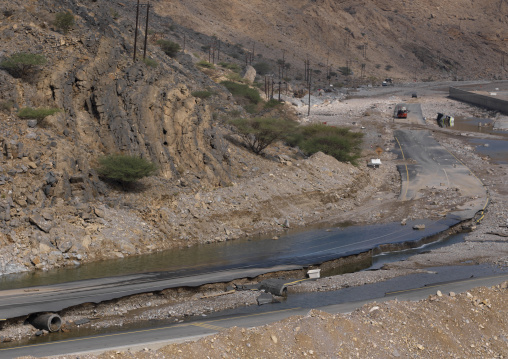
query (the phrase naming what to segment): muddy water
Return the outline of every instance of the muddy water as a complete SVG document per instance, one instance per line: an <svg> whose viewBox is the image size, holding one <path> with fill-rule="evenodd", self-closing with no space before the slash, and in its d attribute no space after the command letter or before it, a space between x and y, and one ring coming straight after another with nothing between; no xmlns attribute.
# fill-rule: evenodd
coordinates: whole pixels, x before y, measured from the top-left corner
<svg viewBox="0 0 508 359"><path fill-rule="evenodd" d="M480 155L490 157L492 162L502 164L508 164L508 131L493 130L493 120L489 119L473 118L465 118L457 117L455 120L455 126L449 128L458 131L465 131L496 135L502 137L499 139L470 139L468 141Z"/></svg>
<svg viewBox="0 0 508 359"><path fill-rule="evenodd" d="M442 219L436 222L419 219L418 224L424 223L427 227L421 231L412 231L413 222L404 227L397 223L380 224L365 226L338 226L308 230L290 231L276 240L269 238L246 239L198 246L115 260L91 263L70 269L59 269L43 272L25 273L0 277L0 289L21 288L89 279L117 276L137 273L164 272L160 274L172 276L190 275L204 272L248 267L267 268L277 265L299 265L304 266L321 263L342 257L367 251L384 243L414 242L443 231L456 223L456 219Z"/></svg>

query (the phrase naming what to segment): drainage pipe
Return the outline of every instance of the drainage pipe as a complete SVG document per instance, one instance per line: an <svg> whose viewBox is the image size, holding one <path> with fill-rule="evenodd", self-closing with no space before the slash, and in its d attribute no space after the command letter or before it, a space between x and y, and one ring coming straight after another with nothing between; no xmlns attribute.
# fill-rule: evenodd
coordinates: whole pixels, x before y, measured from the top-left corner
<svg viewBox="0 0 508 359"><path fill-rule="evenodd" d="M35 318L31 320L31 324L36 328L42 330L46 330L50 332L55 332L60 330L62 323L62 319L58 314L52 313L46 313L35 316Z"/></svg>

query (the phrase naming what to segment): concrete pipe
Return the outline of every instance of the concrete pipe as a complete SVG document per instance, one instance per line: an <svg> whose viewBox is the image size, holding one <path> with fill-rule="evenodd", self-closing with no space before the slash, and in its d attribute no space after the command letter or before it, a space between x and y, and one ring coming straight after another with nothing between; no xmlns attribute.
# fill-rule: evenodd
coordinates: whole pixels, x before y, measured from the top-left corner
<svg viewBox="0 0 508 359"><path fill-rule="evenodd" d="M260 284L260 289L277 296L287 296L287 287L285 283L287 281L284 279L269 279L262 281Z"/></svg>
<svg viewBox="0 0 508 359"><path fill-rule="evenodd" d="M60 316L56 314L52 313L47 313L38 315L31 320L31 324L36 328L42 330L46 330L50 332L55 332L60 330L62 324L62 320Z"/></svg>

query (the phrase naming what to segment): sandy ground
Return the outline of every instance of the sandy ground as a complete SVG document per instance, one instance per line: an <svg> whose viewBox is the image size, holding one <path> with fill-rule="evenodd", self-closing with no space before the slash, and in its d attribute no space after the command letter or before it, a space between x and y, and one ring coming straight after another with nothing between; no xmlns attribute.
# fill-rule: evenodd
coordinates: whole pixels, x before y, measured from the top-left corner
<svg viewBox="0 0 508 359"><path fill-rule="evenodd" d="M204 339L195 344L172 345L168 351L140 353L138 357L188 357L204 353L205 347L211 357L251 357L284 356L277 346L296 340L285 353L292 353L295 358L311 355L330 358L343 353L346 357L411 357L426 353L426 357L443 357L446 341L456 342L457 347L449 350L450 357L507 357L507 326L502 311L492 313L492 317L482 319L475 313L475 321L468 320L478 330L486 319L498 323L497 332L478 338L470 329L462 331L454 327L466 321L464 313L486 312L481 297L488 297L490 301L506 301L506 286L502 289L479 289L471 295L433 299L418 303L384 303L372 313L368 307L348 316L331 316L314 312L305 318L292 318L269 327L250 330L233 329L217 336L220 345L213 345L214 339ZM311 116L303 120L325 122L330 125L347 125L366 133L365 152L374 155L377 147L383 148L381 159L384 165L376 174L378 179L390 179L385 186L373 187L370 198L355 199L360 206L352 204L348 215L342 214L336 218L316 216L317 221L344 221L356 219L355 222L388 221L411 217L431 216L432 209L420 200L400 206L396 199L399 187L394 155L388 151L393 145L392 134L393 128L408 128L407 124L393 120L391 114L396 103L411 101L420 103L424 115L428 120L425 126L409 125L413 128L429 128L434 131L435 138L480 177L490 193L491 201L484 218L466 238L465 242L457 244L387 265L380 271L359 272L331 277L300 284L297 291L333 290L346 286L360 285L416 272L427 267L466 263L488 263L504 267L508 266L507 226L508 222L508 166L491 164L488 158L478 156L466 142L472 135L440 129L433 120L436 111L464 116L489 116L485 111L447 99L440 90L412 99L407 95L412 91L403 89L396 93L374 97L352 98L340 100L327 99L311 108ZM204 286L195 290L168 290L160 295L144 294L94 306L75 308L64 314L65 330L74 330L76 321L85 318L103 318L84 324L93 328L120 326L139 320L171 318L178 322L188 315L200 315L242 305L256 305L257 292L239 292L203 299L204 295L222 293L224 286ZM430 331L428 340L418 336L418 318L410 318L411 313L438 312L443 310L450 311L448 322L437 315L431 318L436 321L433 339ZM335 339L341 346L322 350L310 342L326 331L330 336L338 325L347 328L340 339ZM36 331L32 327L14 323L0 331L1 336L14 340L33 335ZM434 193L427 200L438 200L450 209L460 204L461 199L442 193ZM363 330L377 338L366 343L362 334L353 334ZM315 319L323 325L311 333L306 333ZM393 337L393 343L387 344L380 333ZM123 352L110 357L132 357ZM385 354L373 356L376 348ZM403 324L394 325L404 316ZM243 349L242 353L235 351L233 347ZM276 340L265 333L274 333ZM273 351L264 351L267 344ZM288 330L295 333L286 337ZM429 348L436 348L434 352L428 352ZM497 343L501 345L490 352ZM251 347L245 344L251 340ZM363 325L371 327L368 331Z"/></svg>

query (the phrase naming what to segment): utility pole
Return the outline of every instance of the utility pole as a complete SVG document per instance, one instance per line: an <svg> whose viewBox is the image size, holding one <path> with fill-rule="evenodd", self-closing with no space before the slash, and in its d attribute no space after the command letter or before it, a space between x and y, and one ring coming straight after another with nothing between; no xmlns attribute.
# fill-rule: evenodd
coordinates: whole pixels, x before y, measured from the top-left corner
<svg viewBox="0 0 508 359"><path fill-rule="evenodd" d="M136 61L137 45L138 30L139 24L139 10L140 6L145 6L145 4L140 4L140 0L137 0L136 13L136 20L135 27L134 42L133 61ZM146 3L147 9L146 20L145 33L144 46L143 55L143 59L147 58L146 57L147 40L148 34L149 17L149 13L150 3L148 3L147 5Z"/></svg>
<svg viewBox="0 0 508 359"><path fill-rule="evenodd" d="M304 60L304 79L306 83L307 81L307 60Z"/></svg>
<svg viewBox="0 0 508 359"><path fill-rule="evenodd" d="M272 75L271 82L271 94L270 99L273 99L274 89L274 83L275 83Z"/></svg>
<svg viewBox="0 0 508 359"><path fill-rule="evenodd" d="M139 10L140 0L137 1L136 16L135 30L134 41L134 50L133 61L137 60L136 59L137 42L138 26L139 14Z"/></svg>
<svg viewBox="0 0 508 359"><path fill-rule="evenodd" d="M283 50L282 63L282 77L280 78L284 78L285 61L285 50Z"/></svg>
<svg viewBox="0 0 508 359"><path fill-rule="evenodd" d="M147 7L146 20L145 33L144 48L143 55L143 59L147 58L146 57L147 40L148 36L148 32L149 16L150 3L148 1Z"/></svg>
<svg viewBox="0 0 508 359"><path fill-rule="evenodd" d="M309 94L308 101L308 116L310 116L311 100L311 75L310 70L309 68L309 73L308 90Z"/></svg>
<svg viewBox="0 0 508 359"><path fill-rule="evenodd" d="M268 78L265 74L265 96L268 101Z"/></svg>

